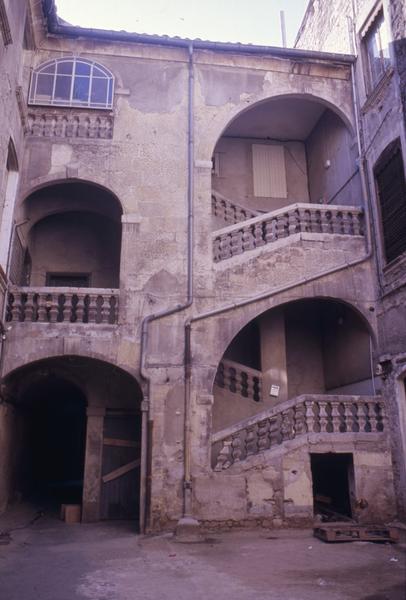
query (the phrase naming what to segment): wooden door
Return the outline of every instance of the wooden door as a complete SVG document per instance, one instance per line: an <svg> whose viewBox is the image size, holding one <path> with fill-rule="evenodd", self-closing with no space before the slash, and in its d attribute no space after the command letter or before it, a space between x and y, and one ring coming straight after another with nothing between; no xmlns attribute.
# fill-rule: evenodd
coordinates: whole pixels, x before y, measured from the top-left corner
<svg viewBox="0 0 406 600"><path fill-rule="evenodd" d="M114 519L139 520L139 499L141 431L141 418L139 414L107 412L104 421L103 456L102 460L101 519Z"/></svg>

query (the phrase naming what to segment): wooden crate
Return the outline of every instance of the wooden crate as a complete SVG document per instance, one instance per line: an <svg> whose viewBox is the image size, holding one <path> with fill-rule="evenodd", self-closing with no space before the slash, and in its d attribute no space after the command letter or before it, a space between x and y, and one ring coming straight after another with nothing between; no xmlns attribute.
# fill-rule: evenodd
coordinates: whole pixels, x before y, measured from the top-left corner
<svg viewBox="0 0 406 600"><path fill-rule="evenodd" d="M341 523L343 524L331 524L314 528L313 533L315 537L327 542L342 542L359 541L382 542L397 542L399 538L398 532L395 528L375 525L356 525Z"/></svg>
<svg viewBox="0 0 406 600"><path fill-rule="evenodd" d="M81 521L81 505L77 504L61 504L61 519L69 524L80 523Z"/></svg>

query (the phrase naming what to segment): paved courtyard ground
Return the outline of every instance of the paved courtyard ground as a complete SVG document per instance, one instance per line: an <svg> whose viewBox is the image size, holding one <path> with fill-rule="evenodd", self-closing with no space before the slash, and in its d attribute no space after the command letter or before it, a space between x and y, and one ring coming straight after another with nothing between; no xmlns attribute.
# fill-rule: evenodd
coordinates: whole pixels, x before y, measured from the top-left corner
<svg viewBox="0 0 406 600"><path fill-rule="evenodd" d="M210 536L203 544L179 544L169 535L145 537L135 535L128 523L68 525L46 515L27 527L12 531L10 543L0 546L0 600L208 600L406 600L405 585L406 555L404 546L363 542L330 545L313 538L311 530L244 530ZM0 520L0 530L26 524L27 514L17 513Z"/></svg>

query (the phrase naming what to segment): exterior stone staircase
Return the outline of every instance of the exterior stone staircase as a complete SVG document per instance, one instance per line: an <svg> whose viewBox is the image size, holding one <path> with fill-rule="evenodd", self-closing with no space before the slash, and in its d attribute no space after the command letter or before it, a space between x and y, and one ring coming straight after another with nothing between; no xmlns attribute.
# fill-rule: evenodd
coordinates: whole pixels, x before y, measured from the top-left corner
<svg viewBox="0 0 406 600"><path fill-rule="evenodd" d="M212 466L215 471L222 471L248 458L277 446L288 440L311 434L327 435L332 434L381 434L387 430L387 418L383 401L378 396L328 395L304 394L270 408L213 434L211 439L212 449Z"/></svg>
<svg viewBox="0 0 406 600"><path fill-rule="evenodd" d="M214 232L212 240L213 248L213 260L217 263L266 245L300 234L325 234L347 236L364 236L364 215L362 209L354 206L324 205L305 203L296 203L280 209L259 215L251 211L229 201L222 197L213 194L213 215L233 224Z"/></svg>

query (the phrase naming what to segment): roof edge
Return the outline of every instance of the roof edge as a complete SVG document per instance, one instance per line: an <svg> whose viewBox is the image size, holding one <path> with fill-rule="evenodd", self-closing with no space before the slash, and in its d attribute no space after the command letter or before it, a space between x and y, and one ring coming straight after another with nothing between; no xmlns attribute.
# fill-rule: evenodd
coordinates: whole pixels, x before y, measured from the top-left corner
<svg viewBox="0 0 406 600"><path fill-rule="evenodd" d="M44 14L49 34L71 37L82 37L94 39L134 43L139 43L181 48L187 48L192 47L197 49L224 52L231 52L249 54L267 54L277 57L301 60L315 60L346 64L353 64L357 58L353 55L307 50L301 49L227 42L214 42L198 39L191 39L150 34L141 34L128 32L89 28L84 28L67 24L59 19L56 9L55 0L42 0Z"/></svg>

